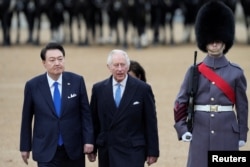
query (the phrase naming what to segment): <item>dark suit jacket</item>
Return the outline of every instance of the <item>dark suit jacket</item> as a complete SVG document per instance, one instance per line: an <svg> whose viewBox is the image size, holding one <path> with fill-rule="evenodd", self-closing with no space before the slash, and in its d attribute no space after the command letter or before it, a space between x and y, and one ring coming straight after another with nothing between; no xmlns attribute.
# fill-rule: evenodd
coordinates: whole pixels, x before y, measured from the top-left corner
<svg viewBox="0 0 250 167"><path fill-rule="evenodd" d="M54 107L50 89L48 83L46 73L36 77L27 82L25 86L22 116L20 140L20 151L32 151L34 161L45 162L50 161L53 157L57 148L57 143L59 128L63 138L64 145L69 157L73 160L78 159L83 156L83 146L85 143L89 143L93 144L93 128L91 114L85 84L83 77L69 72L64 72L62 76L62 103L61 118L57 117ZM31 121L34 119L34 126ZM32 132L32 127L33 126L33 135Z"/></svg>
<svg viewBox="0 0 250 167"><path fill-rule="evenodd" d="M93 115L94 130L95 132L96 145L99 157L99 167L105 166L114 167L131 167L144 165L146 156L152 156L159 157L159 152L158 133L156 112L154 96L151 87L144 82L130 76L128 78L123 96L122 97L119 108L117 108L113 97L112 84L112 76L110 78L95 84L92 89L92 93L90 105Z"/></svg>

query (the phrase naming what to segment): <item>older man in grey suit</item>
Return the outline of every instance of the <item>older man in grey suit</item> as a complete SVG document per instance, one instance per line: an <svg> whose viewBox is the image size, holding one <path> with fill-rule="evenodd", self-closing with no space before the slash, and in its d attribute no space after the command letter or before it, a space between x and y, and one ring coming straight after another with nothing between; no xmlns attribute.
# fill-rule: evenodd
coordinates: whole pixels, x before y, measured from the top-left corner
<svg viewBox="0 0 250 167"><path fill-rule="evenodd" d="M107 64L108 68L112 74L109 78L95 84L92 89L92 93L90 105L92 110L95 136L95 151L88 157L90 161L95 161L96 157L96 152L98 152L99 167L144 167L145 161L150 165L156 162L159 156L159 147L158 136L157 119L154 96L150 85L140 80L128 75L130 61L127 53L121 50L112 50L108 57Z"/></svg>

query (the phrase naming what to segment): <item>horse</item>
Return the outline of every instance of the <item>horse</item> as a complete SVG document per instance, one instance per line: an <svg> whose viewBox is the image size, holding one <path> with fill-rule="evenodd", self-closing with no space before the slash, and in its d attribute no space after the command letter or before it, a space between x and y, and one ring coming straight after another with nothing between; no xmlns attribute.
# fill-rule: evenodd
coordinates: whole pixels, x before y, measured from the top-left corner
<svg viewBox="0 0 250 167"><path fill-rule="evenodd" d="M181 10L183 14L183 20L184 30L183 43L187 43L191 42L191 36L193 28L193 26L195 22L196 16L203 2L200 0L185 0L181 2Z"/></svg>
<svg viewBox="0 0 250 167"><path fill-rule="evenodd" d="M3 38L2 45L5 46L10 46L11 44L11 35L10 37L11 31L11 23L14 9L16 4L16 0L0 0L0 19L2 27Z"/></svg>
<svg viewBox="0 0 250 167"><path fill-rule="evenodd" d="M174 19L175 14L178 9L180 9L180 0L150 0L151 6L151 11L150 9L151 17L150 21L151 23L151 27L153 31L153 45L156 45L160 43L164 45L167 44L167 40L166 27L168 24L170 33L170 38L169 42L171 45L175 44L173 27ZM162 39L159 38L162 37Z"/></svg>
<svg viewBox="0 0 250 167"><path fill-rule="evenodd" d="M67 38L69 37L69 41L71 44L74 43L73 32L73 22L75 18L77 20L77 24L80 24L80 19L79 15L82 5L80 1L81 0L62 0L62 2L64 9L64 24L66 24L66 28L68 28L66 32L66 35L64 39L64 42L67 42ZM79 32L79 36L81 35ZM80 40L79 38L79 42L80 44Z"/></svg>
<svg viewBox="0 0 250 167"><path fill-rule="evenodd" d="M150 23L153 33L153 44L155 45L159 43L160 41L159 37L160 35L160 27L163 26L165 27L165 11L163 7L165 5L163 1L164 0L150 0Z"/></svg>
<svg viewBox="0 0 250 167"><path fill-rule="evenodd" d="M16 44L18 44L20 43L20 39L21 33L20 35L21 25L21 13L23 13L25 17L27 23L28 29L28 36L26 42L27 44L31 44L33 43L33 39L32 36L34 28L35 14L35 5L33 0L17 0L17 2L14 10L14 14L16 14L17 28Z"/></svg>
<svg viewBox="0 0 250 167"><path fill-rule="evenodd" d="M150 13L150 4L148 0L134 0L132 4L131 2L129 5L130 10L129 11L129 18L128 18L132 24L133 30L134 34L133 32L134 43L135 47L139 49L139 48L143 48L148 46L148 37L146 33L147 23L147 17Z"/></svg>
<svg viewBox="0 0 250 167"><path fill-rule="evenodd" d="M93 18L92 21L90 21L92 32L93 30L93 38L97 38L95 39L97 43L102 44L104 43L103 30L103 12L105 8L105 0L92 0L90 4L91 4L91 6L89 10L91 10L91 18ZM97 35L97 29L99 29L99 33ZM98 35L99 37L96 36Z"/></svg>
<svg viewBox="0 0 250 167"><path fill-rule="evenodd" d="M250 42L250 9L249 11L250 7L250 0L240 0L240 4L241 3L244 15L244 20L246 28L247 36L247 43L249 46Z"/></svg>
<svg viewBox="0 0 250 167"><path fill-rule="evenodd" d="M123 47L126 48L128 47L127 35L128 29L128 15L130 12L128 6L128 1L126 0L107 0L107 9L106 7L108 18L109 18L108 22L109 30L109 34L110 42L112 42L113 38L116 37L115 42L116 45L120 45L121 41L121 33L120 33L118 24L120 20L122 22L123 36Z"/></svg>
<svg viewBox="0 0 250 167"><path fill-rule="evenodd" d="M103 22L102 13L104 1L102 0L64 0L65 9L65 12L67 12L69 16L69 20L68 24L69 24L70 37L70 41L73 42L73 36L72 23L75 17L77 21L78 39L78 45L81 45L88 46L90 42L90 37L95 40L96 34L96 25L98 25L100 29L100 33L99 33L102 38L103 34ZM82 35L81 31L82 29L82 21L84 21L85 25L85 38L83 42ZM66 2L68 2L68 5L65 3Z"/></svg>
<svg viewBox="0 0 250 167"><path fill-rule="evenodd" d="M34 0L35 4L35 18L37 22L37 34L36 38L34 42L35 45L40 45L40 33L42 20L42 16L44 13L47 17L50 27L51 36L51 40L54 40L58 42L62 42L62 31L60 31L60 27L62 26L64 20L63 17L63 6L61 2L61 0Z"/></svg>

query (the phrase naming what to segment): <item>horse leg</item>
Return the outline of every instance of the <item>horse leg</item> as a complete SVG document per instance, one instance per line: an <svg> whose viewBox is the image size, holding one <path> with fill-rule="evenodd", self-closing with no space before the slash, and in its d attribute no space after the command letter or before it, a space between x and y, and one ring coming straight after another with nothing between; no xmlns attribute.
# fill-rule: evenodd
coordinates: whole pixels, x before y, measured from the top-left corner
<svg viewBox="0 0 250 167"><path fill-rule="evenodd" d="M3 31L4 35L3 33L4 40L3 45L6 46L10 46L11 44L10 34L11 28L11 23L12 13L9 13L7 10L6 14L4 14L2 25L3 25Z"/></svg>
<svg viewBox="0 0 250 167"><path fill-rule="evenodd" d="M153 11L153 18L154 16L153 25L153 44L156 45L159 43L159 35L160 19L160 11L154 8Z"/></svg>
<svg viewBox="0 0 250 167"><path fill-rule="evenodd" d="M109 37L108 37L108 41L110 44L114 42L114 33L116 33L116 30L113 24L109 23ZM117 39L116 39L117 40ZM116 41L117 42L117 41Z"/></svg>
<svg viewBox="0 0 250 167"><path fill-rule="evenodd" d="M24 13L28 26L28 36L26 42L28 44L32 44L33 42L33 33L34 27L35 17L35 13L31 11L29 11L28 9L24 11Z"/></svg>
<svg viewBox="0 0 250 167"><path fill-rule="evenodd" d="M9 46L10 44L8 40L7 30L8 28L6 24L7 23L2 22L3 36L3 46Z"/></svg>
<svg viewBox="0 0 250 167"><path fill-rule="evenodd" d="M250 20L250 16L245 16L246 29L247 33L247 44L250 44L250 26L249 28L250 24L249 26Z"/></svg>
<svg viewBox="0 0 250 167"><path fill-rule="evenodd" d="M184 30L183 43L189 43L190 42L191 34L191 25L187 23L184 23Z"/></svg>
<svg viewBox="0 0 250 167"><path fill-rule="evenodd" d="M139 2L130 7L131 14L129 16L129 20L130 20L132 25L133 31L132 39L135 46L135 47L139 49L143 47L147 47L148 44L146 32L145 33L146 25L146 10L144 6L146 4Z"/></svg>
<svg viewBox="0 0 250 167"><path fill-rule="evenodd" d="M169 22L170 36L170 44L173 45L175 44L174 38L174 34L173 21L174 13L171 13Z"/></svg>
<svg viewBox="0 0 250 167"><path fill-rule="evenodd" d="M126 50L128 47L128 38L127 40L128 36L128 23L129 25L127 16L124 17L123 15L123 29L124 33L123 38L123 46Z"/></svg>
<svg viewBox="0 0 250 167"><path fill-rule="evenodd" d="M90 29L92 33L92 41L96 41L96 26L95 28L96 24L96 21L94 17L94 19L91 23L90 21Z"/></svg>
<svg viewBox="0 0 250 167"><path fill-rule="evenodd" d="M85 38L84 45L87 45L85 46L89 45L89 35L88 37L89 34L88 33L91 29L90 24L87 18L85 21L86 26L85 31Z"/></svg>
<svg viewBox="0 0 250 167"><path fill-rule="evenodd" d="M115 33L114 33L116 36L116 43L115 43L117 47L120 43L120 34L118 25L118 21L114 24L114 28L113 28Z"/></svg>
<svg viewBox="0 0 250 167"><path fill-rule="evenodd" d="M41 15L40 13L37 17L37 34L35 42L35 45L39 45L40 43L40 36L41 22Z"/></svg>
<svg viewBox="0 0 250 167"><path fill-rule="evenodd" d="M159 33L163 35L161 35L162 37L162 45L165 45L167 43L167 39L165 38L167 38L166 29L166 13L162 10L164 9L161 9L160 20L161 18L160 23L160 27L161 33Z"/></svg>
<svg viewBox="0 0 250 167"><path fill-rule="evenodd" d="M54 28L56 42L57 41L61 43L63 43L64 39L64 32L63 34L64 23L63 8L61 3L57 2L55 6L55 11L54 11L51 13L49 13L50 19L50 23L52 26L52 28Z"/></svg>
<svg viewBox="0 0 250 167"><path fill-rule="evenodd" d="M74 43L73 34L73 30L72 26L73 22L73 13L71 12L69 12L69 28L70 42L71 44Z"/></svg>
<svg viewBox="0 0 250 167"><path fill-rule="evenodd" d="M97 11L96 10L97 14L97 23L99 30L98 38L97 41L99 44L103 44L104 43L103 30L103 25L102 10L100 9L96 9Z"/></svg>
<svg viewBox="0 0 250 167"><path fill-rule="evenodd" d="M89 17L88 14L85 13L84 19L85 23L85 36L84 45L89 45L89 34L88 34L91 28L90 25L89 21Z"/></svg>
<svg viewBox="0 0 250 167"><path fill-rule="evenodd" d="M76 16L77 21L77 25L78 35L78 45L83 45L82 38L81 27L82 29L81 20L81 16L79 15Z"/></svg>
<svg viewBox="0 0 250 167"><path fill-rule="evenodd" d="M120 41L118 33L119 33L118 30L118 21L117 16L118 18L117 14L114 14L110 13L109 16L110 20L109 21L109 38L108 40L110 44L112 43L116 43L114 44L119 45ZM117 39L114 39L115 38Z"/></svg>
<svg viewBox="0 0 250 167"><path fill-rule="evenodd" d="M16 40L16 44L19 44L20 42L20 27L21 29L20 22L21 18L20 17L20 12L18 11L16 12L17 22L17 33Z"/></svg>

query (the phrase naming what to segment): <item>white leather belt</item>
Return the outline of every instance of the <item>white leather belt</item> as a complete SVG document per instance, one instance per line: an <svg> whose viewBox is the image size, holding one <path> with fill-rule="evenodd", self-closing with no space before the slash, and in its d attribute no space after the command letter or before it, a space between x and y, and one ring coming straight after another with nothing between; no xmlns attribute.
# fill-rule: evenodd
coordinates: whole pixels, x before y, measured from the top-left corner
<svg viewBox="0 0 250 167"><path fill-rule="evenodd" d="M229 111L233 111L233 106L229 106L213 105L194 105L194 109L195 111L199 111L214 112L220 112Z"/></svg>

